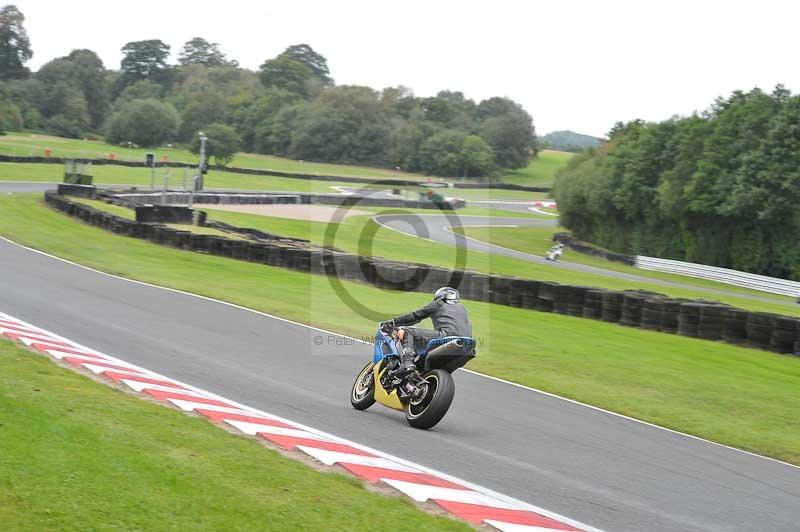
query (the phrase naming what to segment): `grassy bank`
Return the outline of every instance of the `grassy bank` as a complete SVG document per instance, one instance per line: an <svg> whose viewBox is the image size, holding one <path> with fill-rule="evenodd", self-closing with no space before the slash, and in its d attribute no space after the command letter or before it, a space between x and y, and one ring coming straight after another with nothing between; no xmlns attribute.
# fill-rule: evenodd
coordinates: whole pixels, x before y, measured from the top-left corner
<svg viewBox="0 0 800 532"><path fill-rule="evenodd" d="M506 172L499 180L503 182L527 186L544 187L551 187L556 173L560 168L564 167L575 154L574 153L551 150L542 150L535 158L531 160L527 167L520 169Z"/></svg>
<svg viewBox="0 0 800 532"><path fill-rule="evenodd" d="M198 156L183 148L130 148L106 144L103 140L88 141L58 137L48 135L23 133L10 133L0 138L0 154L22 156L45 156L45 150L50 149L52 157L79 158L110 158L111 153L115 154L117 160L130 161L144 161L146 152L154 152L159 162L165 154L170 161L196 163ZM425 180L426 176L388 169L360 166L298 161L284 158L252 153L238 153L230 164L231 166L299 173L350 177L357 176L381 179L397 178L419 180Z"/></svg>
<svg viewBox="0 0 800 532"><path fill-rule="evenodd" d="M333 186L348 186L349 183L285 178L273 176L246 175L214 170L210 170L205 179L205 187L209 189L220 188L279 191L337 193ZM0 163L0 181L62 182L63 178L64 168L61 164ZM152 182L151 171L146 168L137 168L108 165L95 165L90 170L96 184L129 185L149 189ZM169 188L178 188L184 184L184 169L172 168L168 180ZM156 188L160 189L164 184L163 169L158 169L156 176ZM191 171L186 176L186 183L191 183Z"/></svg>
<svg viewBox="0 0 800 532"><path fill-rule="evenodd" d="M92 141L18 132L13 132L0 137L0 154L20 156L45 156L45 150L50 150L51 157L78 158L109 158L113 153L117 160L144 162L146 152L154 152L159 162L164 155L172 162L196 163L198 156L181 147L139 148L130 149L126 147L107 144L101 140ZM267 155L241 152L236 155L230 166L327 176L364 177L379 179L401 179L425 181L429 178L423 175L384 168L302 161ZM555 171L566 164L573 154L549 150L544 150L523 169L508 172L501 177L500 181L530 186L551 186ZM454 180L453 178L433 177L434 180Z"/></svg>
<svg viewBox="0 0 800 532"><path fill-rule="evenodd" d="M401 530L471 530L467 525L425 514L406 501L369 492L360 483L343 475L318 472L256 442L231 435L206 421L127 395L56 365L42 357L0 339L0 522L4 531L57 530L357 530L379 527L388 520Z"/></svg>
<svg viewBox="0 0 800 532"><path fill-rule="evenodd" d="M729 345L640 330L595 321L469 301L474 329L481 342L480 355L469 366L476 370L734 446L800 464L800 426L796 414L796 392L800 384L800 361L794 358ZM339 332L360 336L371 333L375 320L362 317L343 304L324 277L168 248L119 236L85 225L43 206L39 197L4 197L0 199L0 234L33 247L104 271L225 300ZM391 316L421 305L429 298L423 294L381 291L368 286L343 283L355 300Z"/></svg>

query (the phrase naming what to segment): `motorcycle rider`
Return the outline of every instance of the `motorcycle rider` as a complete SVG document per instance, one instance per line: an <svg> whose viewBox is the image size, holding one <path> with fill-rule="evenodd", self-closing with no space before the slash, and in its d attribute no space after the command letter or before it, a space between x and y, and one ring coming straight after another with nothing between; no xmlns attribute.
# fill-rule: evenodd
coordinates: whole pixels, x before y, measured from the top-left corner
<svg viewBox="0 0 800 532"><path fill-rule="evenodd" d="M415 354L414 347L425 347L429 340L448 336L472 337L472 329L465 306L460 303L460 295L457 289L449 287L441 287L435 291L433 301L422 308L381 323L381 328L391 329L398 340L402 342L403 348L397 375L406 375L416 370L414 359ZM431 318L435 330L411 327L427 318Z"/></svg>

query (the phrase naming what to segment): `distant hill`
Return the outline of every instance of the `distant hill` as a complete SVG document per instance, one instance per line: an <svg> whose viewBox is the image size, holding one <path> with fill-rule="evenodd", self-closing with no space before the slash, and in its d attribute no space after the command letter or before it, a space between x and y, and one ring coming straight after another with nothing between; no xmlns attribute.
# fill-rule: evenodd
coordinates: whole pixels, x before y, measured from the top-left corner
<svg viewBox="0 0 800 532"><path fill-rule="evenodd" d="M588 135L578 133L568 130L550 132L539 139L545 147L556 150L576 152L589 148L595 147L600 144L601 139Z"/></svg>

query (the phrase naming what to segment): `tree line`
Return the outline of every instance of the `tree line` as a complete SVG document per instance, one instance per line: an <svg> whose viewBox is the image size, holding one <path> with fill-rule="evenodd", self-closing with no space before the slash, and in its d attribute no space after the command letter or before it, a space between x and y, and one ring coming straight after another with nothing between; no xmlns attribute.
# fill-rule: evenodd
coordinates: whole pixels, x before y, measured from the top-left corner
<svg viewBox="0 0 800 532"><path fill-rule="evenodd" d="M219 45L197 36L180 49L176 64L170 64L171 47L159 39L130 42L122 47L123 58L118 70L107 69L96 53L82 48L48 62L32 73L24 65L33 56L22 13L13 4L0 9L0 130L41 130L57 135L75 138L103 135L109 143L134 143L140 146L158 146L170 142L192 142L201 129L209 136L209 148L224 165L238 149L305 160L374 165L436 175L472 177L489 177L501 169L525 167L536 148L532 117L516 102L499 96L476 102L455 91L443 91L432 97L418 97L404 85L377 90L363 86L335 85L325 57L306 44L292 45L275 57L265 60L257 72L243 68L224 54Z"/></svg>
<svg viewBox="0 0 800 532"><path fill-rule="evenodd" d="M758 89L734 92L730 97L719 99L703 113L653 124L638 120L614 126L605 145L576 156L557 176L554 188L562 223L581 238L616 251L691 261L800 281L800 98L779 85L771 94Z"/></svg>

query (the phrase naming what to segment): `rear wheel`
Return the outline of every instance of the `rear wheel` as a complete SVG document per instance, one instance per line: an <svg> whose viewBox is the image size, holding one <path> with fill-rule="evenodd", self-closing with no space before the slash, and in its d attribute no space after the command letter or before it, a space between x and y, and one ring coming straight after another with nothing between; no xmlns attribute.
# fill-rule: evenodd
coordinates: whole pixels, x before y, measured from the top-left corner
<svg viewBox="0 0 800 532"><path fill-rule="evenodd" d="M370 362L360 372L353 385L351 393L351 403L354 408L358 410L365 410L375 403L374 392L374 378L373 373L374 363Z"/></svg>
<svg viewBox="0 0 800 532"><path fill-rule="evenodd" d="M439 368L425 373L422 378L427 382L421 386L425 388L420 397L410 399L406 405L405 414L408 423L413 427L421 429L428 429L436 425L446 414L454 397L455 385L450 373Z"/></svg>

